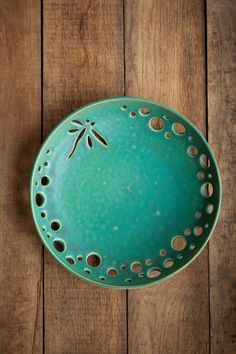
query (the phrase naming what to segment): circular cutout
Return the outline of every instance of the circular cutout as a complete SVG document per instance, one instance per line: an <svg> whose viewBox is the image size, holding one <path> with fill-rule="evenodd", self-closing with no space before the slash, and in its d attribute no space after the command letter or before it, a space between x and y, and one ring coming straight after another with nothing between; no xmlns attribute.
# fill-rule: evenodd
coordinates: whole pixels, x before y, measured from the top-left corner
<svg viewBox="0 0 236 354"><path fill-rule="evenodd" d="M182 260L184 256L182 255L184 254L178 254L177 257L178 260Z"/></svg>
<svg viewBox="0 0 236 354"><path fill-rule="evenodd" d="M65 244L64 243L62 240L57 240L59 239L55 240L54 240L53 244L55 248L58 252L64 252L65 248Z"/></svg>
<svg viewBox="0 0 236 354"><path fill-rule="evenodd" d="M186 239L182 236L176 236L172 241L172 245L175 250L177 251L181 251L186 248L187 243Z"/></svg>
<svg viewBox="0 0 236 354"><path fill-rule="evenodd" d="M210 161L207 155L206 154L202 154L200 157L200 163L203 168L209 168L210 166Z"/></svg>
<svg viewBox="0 0 236 354"><path fill-rule="evenodd" d="M45 202L45 198L43 194L41 193L37 193L35 199L36 204L38 207L42 207L43 206Z"/></svg>
<svg viewBox="0 0 236 354"><path fill-rule="evenodd" d="M190 229L186 229L184 232L185 235L187 236L191 235L191 230Z"/></svg>
<svg viewBox="0 0 236 354"><path fill-rule="evenodd" d="M130 115L132 118L136 117L136 112L132 111L131 113L130 111Z"/></svg>
<svg viewBox="0 0 236 354"><path fill-rule="evenodd" d="M203 180L205 177L205 173L201 171L200 171L197 176L198 176L199 181L200 180Z"/></svg>
<svg viewBox="0 0 236 354"><path fill-rule="evenodd" d="M129 108L125 105L124 105L120 108L123 110L127 110Z"/></svg>
<svg viewBox="0 0 236 354"><path fill-rule="evenodd" d="M147 277L152 279L155 278L156 278L161 275L161 270L155 267L151 268L150 268L147 273Z"/></svg>
<svg viewBox="0 0 236 354"><path fill-rule="evenodd" d="M174 266L174 261L171 259L166 259L163 264L165 268L170 268Z"/></svg>
<svg viewBox="0 0 236 354"><path fill-rule="evenodd" d="M40 164L38 167L38 172L41 172L42 170L42 166Z"/></svg>
<svg viewBox="0 0 236 354"><path fill-rule="evenodd" d="M135 273L137 273L141 272L143 268L141 263L137 262L135 262L131 264L131 271Z"/></svg>
<svg viewBox="0 0 236 354"><path fill-rule="evenodd" d="M203 232L203 228L200 226L195 226L194 228L194 232L193 230L195 236L201 236L202 232Z"/></svg>
<svg viewBox="0 0 236 354"><path fill-rule="evenodd" d="M73 257L69 256L67 257L66 258L67 262L72 265L76 264L75 263L75 261Z"/></svg>
<svg viewBox="0 0 236 354"><path fill-rule="evenodd" d="M208 214L212 214L214 209L214 208L213 204L208 204L206 208L207 215Z"/></svg>
<svg viewBox="0 0 236 354"><path fill-rule="evenodd" d="M49 233L47 233L47 237L50 238L51 238L51 234Z"/></svg>
<svg viewBox="0 0 236 354"><path fill-rule="evenodd" d="M156 131L160 131L164 129L164 124L165 126L163 119L158 117L153 117L150 121L150 125L152 129Z"/></svg>
<svg viewBox="0 0 236 354"><path fill-rule="evenodd" d="M44 218L46 218L46 212L42 211L41 213L41 217Z"/></svg>
<svg viewBox="0 0 236 354"><path fill-rule="evenodd" d="M144 107L139 110L140 114L145 116L149 114L150 114L150 110L148 108Z"/></svg>
<svg viewBox="0 0 236 354"><path fill-rule="evenodd" d="M50 180L48 177L49 176L44 176L41 178L41 182L42 186L47 186L49 184Z"/></svg>
<svg viewBox="0 0 236 354"><path fill-rule="evenodd" d="M101 263L101 257L97 254L93 253L95 254L90 254L87 258L87 263L90 267L95 268L97 268Z"/></svg>
<svg viewBox="0 0 236 354"><path fill-rule="evenodd" d="M55 220L51 222L51 228L52 230L57 232L58 231L59 231L61 226L59 222L60 221Z"/></svg>
<svg viewBox="0 0 236 354"><path fill-rule="evenodd" d="M147 267L148 266L152 266L153 264L153 260L151 259L147 259L146 262Z"/></svg>
<svg viewBox="0 0 236 354"><path fill-rule="evenodd" d="M132 279L128 279L130 278L126 279L125 278L125 282L130 283L132 282Z"/></svg>
<svg viewBox="0 0 236 354"><path fill-rule="evenodd" d="M165 138L168 139L172 138L170 137L172 136L170 132L166 132L165 134Z"/></svg>
<svg viewBox="0 0 236 354"><path fill-rule="evenodd" d="M78 261L82 261L83 259L84 258L80 255L78 255L77 258Z"/></svg>
<svg viewBox="0 0 236 354"><path fill-rule="evenodd" d="M87 274L91 274L91 270L86 268L85 267L84 272Z"/></svg>
<svg viewBox="0 0 236 354"><path fill-rule="evenodd" d="M180 136L185 134L186 130L186 128L181 123L175 122L172 127L175 134L176 133L177 135L181 135Z"/></svg>
<svg viewBox="0 0 236 354"><path fill-rule="evenodd" d="M115 268L111 268L109 269L108 269L107 273L109 277L110 277L114 278L118 276L118 272Z"/></svg>
<svg viewBox="0 0 236 354"><path fill-rule="evenodd" d="M162 256L166 256L167 252L165 249L162 249L160 252L161 257Z"/></svg>
<svg viewBox="0 0 236 354"><path fill-rule="evenodd" d="M99 276L99 279L103 281L107 279L106 278L105 276Z"/></svg>
<svg viewBox="0 0 236 354"><path fill-rule="evenodd" d="M198 219L200 219L202 217L202 213L199 211L198 210L195 214L195 218Z"/></svg>
<svg viewBox="0 0 236 354"><path fill-rule="evenodd" d="M50 155L51 151L49 148L46 152L47 155Z"/></svg>
<svg viewBox="0 0 236 354"><path fill-rule="evenodd" d="M140 278L144 278L145 277L145 273L142 272L138 274L139 279Z"/></svg>
<svg viewBox="0 0 236 354"><path fill-rule="evenodd" d="M196 157L198 154L198 149L195 147L197 146L191 145L188 149L187 151L189 156L192 157Z"/></svg>
<svg viewBox="0 0 236 354"><path fill-rule="evenodd" d="M204 184L203 185L201 188L201 194L206 198L208 198L212 196L213 194L213 185L209 182L208 182Z"/></svg>
<svg viewBox="0 0 236 354"><path fill-rule="evenodd" d="M122 265L121 268L122 271L124 271L128 268L127 267L126 265Z"/></svg>

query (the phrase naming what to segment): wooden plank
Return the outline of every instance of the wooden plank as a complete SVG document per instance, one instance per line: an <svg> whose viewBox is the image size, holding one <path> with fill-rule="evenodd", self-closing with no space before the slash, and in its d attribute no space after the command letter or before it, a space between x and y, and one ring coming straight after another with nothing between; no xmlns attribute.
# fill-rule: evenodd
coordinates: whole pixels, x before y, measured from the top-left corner
<svg viewBox="0 0 236 354"><path fill-rule="evenodd" d="M44 1L44 133L46 134L62 117L81 105L99 99L111 96L123 95L124 84L123 59L123 3L118 0L102 1L89 1L85 0L77 1L48 1ZM126 353L126 292L103 289L91 285L72 276L54 261L46 251L45 256L45 350L47 354L54 353L84 353L103 353Z"/></svg>
<svg viewBox="0 0 236 354"><path fill-rule="evenodd" d="M5 354L34 353L42 353L42 294L41 290L42 260L41 256L42 247L34 228L30 211L28 194L29 188L29 178L35 154L40 144L41 119L40 74L40 1L15 1L1 0L0 5L0 41L1 45L0 68L0 109L1 113L0 126L0 177L1 181L0 196L0 301L0 352Z"/></svg>
<svg viewBox="0 0 236 354"><path fill-rule="evenodd" d="M197 125L204 134L206 125L205 116L205 36L204 1L198 1L180 0L176 1L156 0L127 0L125 4L125 18L126 38L125 42L126 74L126 95L140 96L159 101L172 107L181 112ZM208 353L209 349L208 279L208 254L206 249L193 264L177 275L162 283L143 290L129 291L128 302L128 341L129 353L146 353L150 354L177 353Z"/></svg>
<svg viewBox="0 0 236 354"><path fill-rule="evenodd" d="M236 175L235 164L236 160L235 149L235 143L236 127L235 122L236 100L236 94L235 90L236 84L236 44L235 40L236 36L236 6L235 2L228 0L223 1L217 0L210 0L207 2L208 38L208 112L209 140L218 161L221 173L223 189L223 200L219 223L213 238L210 243L210 279L211 329L211 354L223 353L232 354L236 352L236 311L235 304L236 298L235 294L236 254L236 233L235 220L236 210L234 197L235 195L235 185Z"/></svg>

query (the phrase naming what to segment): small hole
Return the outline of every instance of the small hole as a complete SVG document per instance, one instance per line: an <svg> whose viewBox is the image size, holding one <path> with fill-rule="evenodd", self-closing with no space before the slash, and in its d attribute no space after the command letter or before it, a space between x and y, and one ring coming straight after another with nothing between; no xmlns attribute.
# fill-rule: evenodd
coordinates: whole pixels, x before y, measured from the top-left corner
<svg viewBox="0 0 236 354"><path fill-rule="evenodd" d="M166 256L167 252L165 249L162 249L160 252L161 257L162 256Z"/></svg>
<svg viewBox="0 0 236 354"><path fill-rule="evenodd" d="M91 121L88 119L86 119L86 123L89 123Z"/></svg>
<svg viewBox="0 0 236 354"><path fill-rule="evenodd" d="M210 179L212 178L212 174L209 173L208 176L209 180Z"/></svg>
<svg viewBox="0 0 236 354"><path fill-rule="evenodd" d="M132 117L136 117L136 113L133 111L131 112L130 113L131 118Z"/></svg>
<svg viewBox="0 0 236 354"><path fill-rule="evenodd" d="M204 184L201 189L201 194L205 197L207 198L212 196L213 194L213 185L209 182L208 182Z"/></svg>
<svg viewBox="0 0 236 354"><path fill-rule="evenodd" d="M146 262L147 267L148 266L152 266L153 264L153 260L151 259L147 259Z"/></svg>
<svg viewBox="0 0 236 354"><path fill-rule="evenodd" d="M167 132L165 135L166 138L169 139L170 139L172 135L171 134L170 132Z"/></svg>
<svg viewBox="0 0 236 354"><path fill-rule="evenodd" d="M166 114L165 115L164 113L163 118L167 120L169 119L169 116Z"/></svg>
<svg viewBox="0 0 236 354"><path fill-rule="evenodd" d="M122 265L121 268L122 271L124 271L128 268L127 267L126 265Z"/></svg>
<svg viewBox="0 0 236 354"><path fill-rule="evenodd" d="M137 273L141 272L143 267L142 267L141 263L135 262L132 264L131 265L131 271Z"/></svg>
<svg viewBox="0 0 236 354"><path fill-rule="evenodd" d="M139 111L142 115L146 115L150 114L150 110L148 108L144 107L145 108L141 108Z"/></svg>
<svg viewBox="0 0 236 354"><path fill-rule="evenodd" d="M87 274L91 274L91 270L86 268L85 267L84 272Z"/></svg>
<svg viewBox="0 0 236 354"><path fill-rule="evenodd" d="M42 171L42 167L41 164L38 168L38 172L41 172Z"/></svg>
<svg viewBox="0 0 236 354"><path fill-rule="evenodd" d="M195 214L195 218L198 219L200 219L202 216L201 212L199 211L198 210Z"/></svg>
<svg viewBox="0 0 236 354"><path fill-rule="evenodd" d="M99 266L101 263L101 259L99 255L97 254L90 254L87 258L87 264L91 267L95 268Z"/></svg>
<svg viewBox="0 0 236 354"><path fill-rule="evenodd" d="M161 131L164 127L164 122L162 118L157 117L153 117L150 121L150 124L151 128L157 131Z"/></svg>
<svg viewBox="0 0 236 354"><path fill-rule="evenodd" d="M214 209L214 208L213 204L209 204L208 206L207 204L206 211L208 214L212 214Z"/></svg>
<svg viewBox="0 0 236 354"><path fill-rule="evenodd" d="M191 235L191 230L190 229L186 229L184 232L185 235L187 236Z"/></svg>
<svg viewBox="0 0 236 354"><path fill-rule="evenodd" d="M132 279L125 279L125 282L130 283L132 282Z"/></svg>
<svg viewBox="0 0 236 354"><path fill-rule="evenodd" d="M195 226L194 229L194 235L196 236L200 236L202 234L203 230L204 229L200 226Z"/></svg>
<svg viewBox="0 0 236 354"><path fill-rule="evenodd" d="M205 168L209 168L210 166L210 161L208 157L206 156L208 155L202 154L200 157L200 162L201 166Z"/></svg>
<svg viewBox="0 0 236 354"><path fill-rule="evenodd" d="M195 139L191 136L189 136L188 140L189 138L189 142L190 140L191 142Z"/></svg>
<svg viewBox="0 0 236 354"><path fill-rule="evenodd" d="M48 155L52 152L51 151L49 148L46 152L47 156Z"/></svg>
<svg viewBox="0 0 236 354"><path fill-rule="evenodd" d="M44 205L45 199L43 194L41 193L37 193L36 196L35 200L38 207L42 207Z"/></svg>
<svg viewBox="0 0 236 354"><path fill-rule="evenodd" d="M178 261L179 260L183 259L183 254L178 254L177 257Z"/></svg>
<svg viewBox="0 0 236 354"><path fill-rule="evenodd" d="M39 182L37 180L35 184L37 186L39 186Z"/></svg>
<svg viewBox="0 0 236 354"><path fill-rule="evenodd" d="M178 135L184 135L186 131L185 127L180 123L176 122L173 124L173 131Z"/></svg>
<svg viewBox="0 0 236 354"><path fill-rule="evenodd" d="M187 243L186 239L182 236L178 236L173 239L172 244L173 248L177 251L181 251L186 248Z"/></svg>
<svg viewBox="0 0 236 354"><path fill-rule="evenodd" d="M192 250L195 248L195 244L190 244L189 249Z"/></svg>
<svg viewBox="0 0 236 354"><path fill-rule="evenodd" d="M44 162L44 166L46 167L50 164L47 162L48 161Z"/></svg>
<svg viewBox="0 0 236 354"><path fill-rule="evenodd" d="M48 177L47 176L43 176L41 179L41 183L43 186L47 186L48 185L50 181Z"/></svg>
<svg viewBox="0 0 236 354"><path fill-rule="evenodd" d="M51 234L49 233L47 233L47 237L50 238L51 238Z"/></svg>
<svg viewBox="0 0 236 354"><path fill-rule="evenodd" d="M103 281L106 279L104 276L100 276L99 279Z"/></svg>
<svg viewBox="0 0 236 354"><path fill-rule="evenodd" d="M113 278L118 276L118 271L114 268L110 268L110 270L109 268L107 272L108 276L113 277Z"/></svg>
<svg viewBox="0 0 236 354"><path fill-rule="evenodd" d="M200 171L197 176L198 176L199 181L200 180L203 180L205 177L205 173L201 171Z"/></svg>
<svg viewBox="0 0 236 354"><path fill-rule="evenodd" d="M153 268L149 269L147 273L147 277L153 279L151 278L155 278L161 275L161 270L157 268Z"/></svg>
<svg viewBox="0 0 236 354"><path fill-rule="evenodd" d="M55 248L58 252L63 252L65 249L65 244L60 240L55 240L53 243L53 244Z"/></svg>
<svg viewBox="0 0 236 354"><path fill-rule="evenodd" d="M53 221L52 220L51 225L52 230L57 231L59 230L61 226L59 222L57 221Z"/></svg>
<svg viewBox="0 0 236 354"><path fill-rule="evenodd" d="M43 212L41 212L41 216L42 218L46 218L46 214L43 210Z"/></svg>
<svg viewBox="0 0 236 354"><path fill-rule="evenodd" d="M192 157L196 157L198 154L198 148L197 150L196 146L193 145L189 147L187 151L189 156Z"/></svg>
<svg viewBox="0 0 236 354"><path fill-rule="evenodd" d="M163 264L165 268L170 268L174 265L174 261L172 259L169 259L165 260Z"/></svg>
<svg viewBox="0 0 236 354"><path fill-rule="evenodd" d="M67 262L72 265L76 264L75 263L75 261L72 257L68 256L69 257L66 257Z"/></svg>
<svg viewBox="0 0 236 354"><path fill-rule="evenodd" d="M205 230L206 229L210 226L209 225L207 222L204 226Z"/></svg>
<svg viewBox="0 0 236 354"><path fill-rule="evenodd" d="M45 226L42 226L42 231L46 231L46 230Z"/></svg>
<svg viewBox="0 0 236 354"><path fill-rule="evenodd" d="M125 105L124 105L120 108L123 110L127 110L129 108Z"/></svg>
<svg viewBox="0 0 236 354"><path fill-rule="evenodd" d="M143 278L145 277L145 273L142 272L138 274L138 277Z"/></svg>
<svg viewBox="0 0 236 354"><path fill-rule="evenodd" d="M84 258L80 255L78 256L77 257L78 261L82 261L83 259Z"/></svg>

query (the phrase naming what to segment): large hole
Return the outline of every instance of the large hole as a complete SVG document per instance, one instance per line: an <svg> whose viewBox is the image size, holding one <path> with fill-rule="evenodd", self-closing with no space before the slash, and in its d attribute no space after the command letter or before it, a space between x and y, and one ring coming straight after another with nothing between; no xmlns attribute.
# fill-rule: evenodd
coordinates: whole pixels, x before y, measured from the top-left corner
<svg viewBox="0 0 236 354"><path fill-rule="evenodd" d="M139 111L141 114L146 116L146 115L150 114L150 110L148 108L144 107L139 110Z"/></svg>
<svg viewBox="0 0 236 354"><path fill-rule="evenodd" d="M203 232L203 228L200 226L195 226L193 231L195 236L201 236L202 232Z"/></svg>
<svg viewBox="0 0 236 354"><path fill-rule="evenodd" d="M186 248L187 243L186 239L182 236L177 236L173 239L172 244L173 248L177 251L180 251Z"/></svg>
<svg viewBox="0 0 236 354"><path fill-rule="evenodd" d="M152 268L148 270L147 275L148 278L155 278L161 275L161 270L157 268Z"/></svg>
<svg viewBox="0 0 236 354"><path fill-rule="evenodd" d="M201 189L201 194L205 197L207 198L212 196L213 194L213 185L209 182L208 182L204 184Z"/></svg>
<svg viewBox="0 0 236 354"><path fill-rule="evenodd" d="M110 270L109 268L107 272L108 276L113 277L113 278L118 276L118 271L114 268L110 268Z"/></svg>
<svg viewBox="0 0 236 354"><path fill-rule="evenodd" d="M164 127L164 122L162 118L157 117L153 117L150 121L150 124L151 128L157 131L161 131Z"/></svg>
<svg viewBox="0 0 236 354"><path fill-rule="evenodd" d="M173 131L178 135L184 135L186 131L185 127L180 123L176 122L173 124Z"/></svg>
<svg viewBox="0 0 236 354"><path fill-rule="evenodd" d="M65 249L65 245L63 241L59 240L54 240L53 244L55 248L58 252L63 252Z"/></svg>
<svg viewBox="0 0 236 354"><path fill-rule="evenodd" d="M37 193L35 199L37 206L40 207L44 205L45 199L44 195L41 193Z"/></svg>
<svg viewBox="0 0 236 354"><path fill-rule="evenodd" d="M141 272L143 267L142 268L142 264L138 262L135 262L131 264L131 271L137 273Z"/></svg>
<svg viewBox="0 0 236 354"><path fill-rule="evenodd" d="M59 222L60 221L58 221L55 220L51 222L51 227L53 231L58 231L59 230L61 226Z"/></svg>
<svg viewBox="0 0 236 354"><path fill-rule="evenodd" d="M165 268L170 268L174 265L174 261L172 259L169 259L165 260L163 264Z"/></svg>
<svg viewBox="0 0 236 354"><path fill-rule="evenodd" d="M47 176L43 176L41 179L41 183L43 186L47 186L48 185L50 181L48 177Z"/></svg>
<svg viewBox="0 0 236 354"><path fill-rule="evenodd" d="M101 263L101 259L99 255L97 254L90 254L87 258L87 264L91 267L95 268L99 266Z"/></svg>

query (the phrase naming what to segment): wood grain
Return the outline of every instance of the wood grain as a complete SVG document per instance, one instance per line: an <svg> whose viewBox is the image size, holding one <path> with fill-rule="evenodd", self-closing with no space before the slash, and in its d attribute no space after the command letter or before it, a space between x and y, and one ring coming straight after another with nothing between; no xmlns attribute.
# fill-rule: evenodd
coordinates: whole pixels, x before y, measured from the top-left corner
<svg viewBox="0 0 236 354"><path fill-rule="evenodd" d="M28 196L29 178L34 156L40 144L40 130L41 114L40 89L40 1L13 1L1 0L0 5L0 44L1 48L0 63L0 109L1 113L0 124L0 177L1 181L0 196L0 323L0 353L5 354L26 353L42 353L42 282L42 261L41 257L42 247L34 228L30 211Z"/></svg>
<svg viewBox="0 0 236 354"><path fill-rule="evenodd" d="M126 78L126 94L144 97L159 101L172 107L184 114L197 125L200 130L205 133L206 122L205 115L206 100L205 83L205 34L204 1L198 1L180 0L176 1L156 0L126 0L125 5L125 18L126 38L125 42ZM129 291L128 302L128 341L129 353L146 353L150 354L177 353L209 353L209 347L208 279L208 253L206 249L193 264L174 277L158 285L140 290Z"/></svg>
<svg viewBox="0 0 236 354"><path fill-rule="evenodd" d="M45 135L65 115L85 103L111 96L123 95L124 86L123 57L123 6L122 1L116 0L102 1L68 1L44 1L44 8L44 131ZM45 253L45 350L46 354L83 353L121 354L126 353L126 292L98 288L72 276L54 261L51 256Z"/></svg>
<svg viewBox="0 0 236 354"><path fill-rule="evenodd" d="M235 217L236 213L235 198L236 189L235 191L236 171L235 167L236 157L235 143L236 129L235 119L236 105L236 11L236 6L235 2L228 0L222 1L210 0L207 3L208 39L208 91L209 141L217 158L221 173L223 189L223 199L219 222L218 226L210 243L210 280L211 340L211 353L215 354L222 353L232 354L236 352L236 286L235 282L236 266L236 236Z"/></svg>

